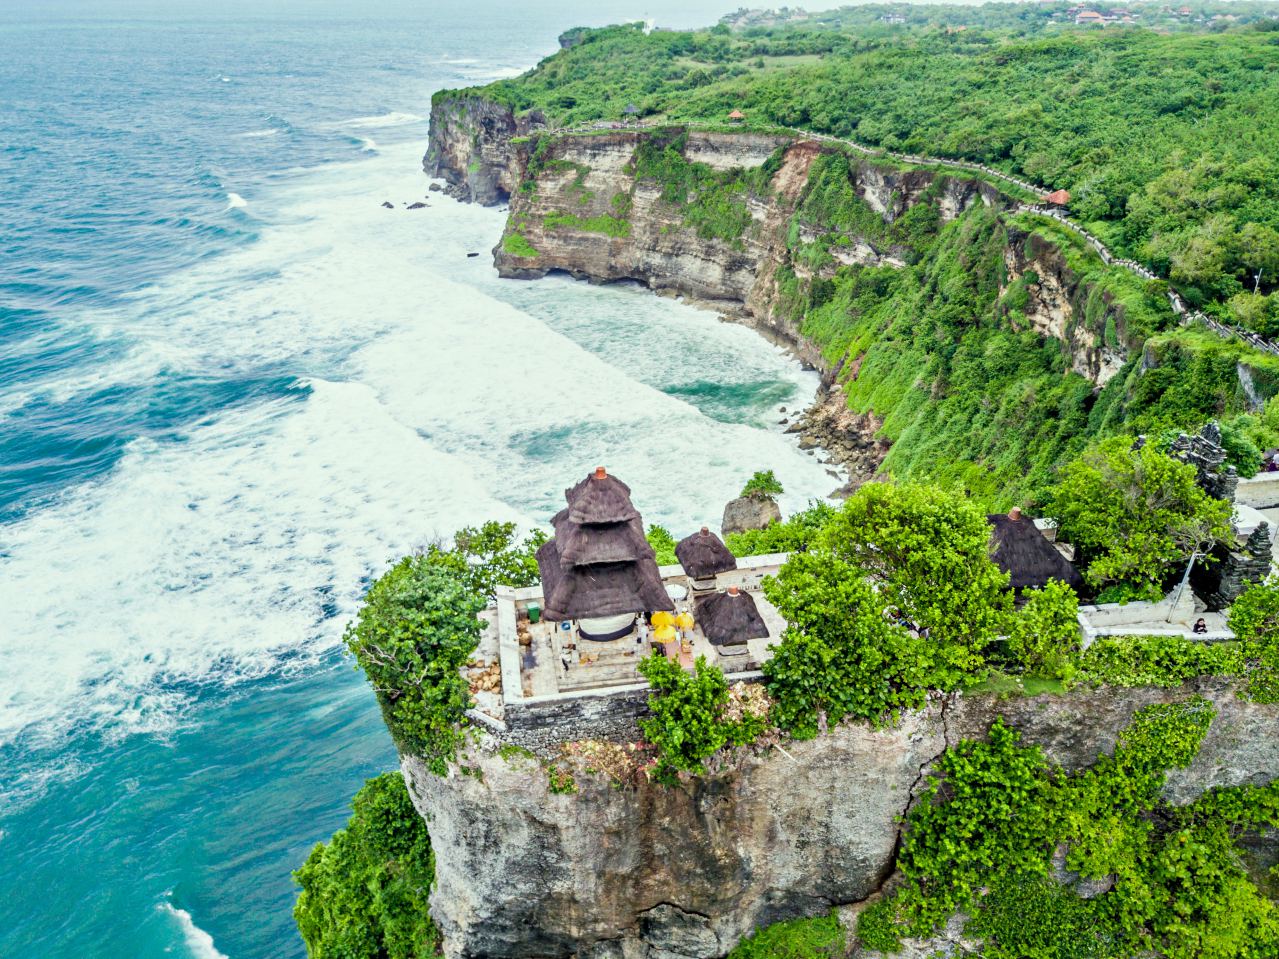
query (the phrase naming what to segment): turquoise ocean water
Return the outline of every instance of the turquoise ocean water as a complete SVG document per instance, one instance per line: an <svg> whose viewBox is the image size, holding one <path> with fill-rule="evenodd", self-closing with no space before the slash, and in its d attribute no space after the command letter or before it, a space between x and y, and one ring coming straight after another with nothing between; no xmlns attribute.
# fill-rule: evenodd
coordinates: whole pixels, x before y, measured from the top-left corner
<svg viewBox="0 0 1279 959"><path fill-rule="evenodd" d="M496 280L488 253L501 233L502 215L429 194L420 166L431 92L520 72L554 50L556 34L570 25L649 17L671 27L710 22L723 10L697 2L444 2L17 2L0 0L0 957L295 957L304 954L291 921L291 870L344 820L359 783L396 762L372 698L340 650L340 632L368 581L392 558L462 525L492 517L544 524L564 486L601 461L632 484L645 517L684 532L709 520L755 468L776 468L793 508L838 484L779 432L777 407L804 403L816 381L747 330L638 290L551 279L533 284Z"/></svg>

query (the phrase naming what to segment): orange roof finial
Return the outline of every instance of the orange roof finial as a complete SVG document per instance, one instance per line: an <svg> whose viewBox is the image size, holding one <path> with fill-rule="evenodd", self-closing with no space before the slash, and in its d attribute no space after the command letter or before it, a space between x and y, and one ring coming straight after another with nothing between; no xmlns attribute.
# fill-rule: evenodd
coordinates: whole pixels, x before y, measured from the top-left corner
<svg viewBox="0 0 1279 959"><path fill-rule="evenodd" d="M594 479L602 479L607 478L607 472L605 466L596 466L594 473Z"/></svg>

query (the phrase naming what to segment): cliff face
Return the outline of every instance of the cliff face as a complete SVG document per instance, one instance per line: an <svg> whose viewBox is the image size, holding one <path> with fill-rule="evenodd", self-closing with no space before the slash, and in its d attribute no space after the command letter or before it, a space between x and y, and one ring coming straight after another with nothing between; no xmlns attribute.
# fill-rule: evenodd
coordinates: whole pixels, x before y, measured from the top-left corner
<svg viewBox="0 0 1279 959"><path fill-rule="evenodd" d="M928 769L945 748L965 738L983 737L998 714L1067 770L1081 769L1113 749L1116 735L1145 704L1183 700L1196 691L1213 700L1219 712L1192 767L1169 774L1165 796L1174 803L1190 802L1210 786L1268 782L1279 767L1279 708L1243 703L1225 680L1202 680L1183 690L1108 690L1002 701L987 697L960 697L936 702L885 731L848 724L810 741L736 755L722 770L672 789L652 784L618 787L608 777L579 770L575 795L553 795L535 761L496 753L492 743L473 748L465 760L471 773L436 777L410 756L402 764L415 803L428 824L436 859L437 885L430 904L450 959L564 957L673 959L719 957L758 926L865 900L892 873L900 818L924 787Z"/></svg>
<svg viewBox="0 0 1279 959"><path fill-rule="evenodd" d="M546 125L544 119L537 112L517 118L509 108L479 97L460 95L437 99L432 108L428 146L423 165L428 176L444 178L449 185L446 193L464 201L493 206L505 201L518 184L528 157L517 140Z"/></svg>
<svg viewBox="0 0 1279 959"><path fill-rule="evenodd" d="M1011 230L1005 253L1005 263L1009 285L1024 278L1026 295L1024 321L1038 333L1061 342L1073 370L1099 386L1105 385L1121 368L1127 357L1123 344L1128 336L1123 308L1107 293L1082 284L1067 264L1059 249L1039 236Z"/></svg>

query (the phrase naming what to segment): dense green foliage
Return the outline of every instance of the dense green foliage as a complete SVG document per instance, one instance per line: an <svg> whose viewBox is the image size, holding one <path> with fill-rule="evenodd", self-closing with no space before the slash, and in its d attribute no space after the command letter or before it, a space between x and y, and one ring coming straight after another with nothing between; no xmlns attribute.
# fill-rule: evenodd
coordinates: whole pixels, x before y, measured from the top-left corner
<svg viewBox="0 0 1279 959"><path fill-rule="evenodd" d="M784 487L775 475L774 470L756 471L742 489L740 496L747 497L774 498L780 496L784 493Z"/></svg>
<svg viewBox="0 0 1279 959"><path fill-rule="evenodd" d="M1243 649L1237 643L1208 643L1176 636L1121 636L1097 638L1079 657L1072 680L1079 684L1127 687L1147 686L1176 687L1195 677L1205 675L1233 676L1243 672L1245 663Z"/></svg>
<svg viewBox="0 0 1279 959"><path fill-rule="evenodd" d="M801 552L807 550L819 532L834 517L835 507L826 503L814 502L806 509L796 513L787 519L772 523L764 529L729 534L725 540L727 547L738 557L776 553Z"/></svg>
<svg viewBox="0 0 1279 959"><path fill-rule="evenodd" d="M488 521L479 527L465 527L455 533L452 548L439 543L430 545L426 551L427 560L432 564L446 568L455 573L466 588L487 598L492 597L497 586L524 587L535 584L540 578L535 553L548 537L540 530L535 530L521 541L516 541L517 525L509 522Z"/></svg>
<svg viewBox="0 0 1279 959"><path fill-rule="evenodd" d="M1274 284L1271 231L1279 229L1279 119L1265 104L1279 99L1279 43L1274 32L1244 29L1213 35L1170 35L1138 30L1036 33L1047 15L1042 4L1006 8L1001 20L984 13L956 14L979 26L997 24L1005 29L883 31L852 15L839 28L762 31L735 37L720 32L652 32L623 26L582 33L583 43L546 60L525 76L492 84L484 93L522 110L536 107L562 123L619 118L626 104L638 105L641 115L669 121L722 122L731 109L745 110L751 125L808 128L892 149L982 161L1073 193L1072 209L1121 251L1170 273L1191 300L1223 302L1260 276L1263 291Z"/></svg>
<svg viewBox="0 0 1279 959"><path fill-rule="evenodd" d="M638 668L653 690L648 702L650 716L641 720L640 725L647 741L657 747L658 759L653 778L661 782L672 783L680 772L699 774L705 771L705 760L726 746L737 746L753 741L765 728L765 718L746 712L737 720L728 719L725 712L729 699L729 687L721 669L707 664L704 656L698 656L693 673L687 672L676 662L656 653L640 663Z"/></svg>
<svg viewBox="0 0 1279 959"><path fill-rule="evenodd" d="M318 844L294 876L302 890L293 911L310 959L425 959L438 955L438 933L428 914L428 897L435 873L427 827L412 805L401 773L390 772L368 781L354 798L352 819L325 844Z"/></svg>
<svg viewBox="0 0 1279 959"><path fill-rule="evenodd" d="M910 812L898 862L906 881L896 894L863 914L858 931L864 943L892 952L900 935L927 935L958 909L972 916L967 930L984 938L983 954L991 959L1121 959L1150 950L1174 959L1270 956L1279 946L1279 907L1261 895L1242 867L1234 841L1247 829L1279 821L1279 790L1274 785L1214 791L1187 807L1172 808L1160 800L1166 769L1186 767L1193 760L1215 714L1210 702L1199 698L1141 709L1120 735L1112 755L1103 755L1095 765L1072 775L1049 766L1039 748L1022 746L1016 733L997 720L986 742L965 741L942 756L922 801ZM1088 901L1051 878L1052 853L1064 843L1067 867L1092 880L1110 877L1110 890Z"/></svg>
<svg viewBox="0 0 1279 959"><path fill-rule="evenodd" d="M1242 644L1244 655L1255 661L1255 669L1250 675L1249 692L1253 699L1263 702L1279 702L1279 578L1272 576L1264 583L1252 586L1240 596L1230 610L1229 625Z"/></svg>
<svg viewBox="0 0 1279 959"><path fill-rule="evenodd" d="M655 551L655 561L660 566L677 564L678 560L675 551L677 542L672 534L665 527L654 524L648 526L646 537L649 544Z"/></svg>
<svg viewBox="0 0 1279 959"><path fill-rule="evenodd" d="M1215 542L1230 538L1230 504L1207 495L1197 483L1195 469L1172 458L1147 444L1133 451L1131 439L1116 437L1095 447L1065 467L1051 496L1050 509L1059 522L1059 535L1078 547L1085 577L1094 587L1123 586L1139 597L1156 599L1163 594L1163 581L1195 552L1202 553Z"/></svg>
<svg viewBox="0 0 1279 959"><path fill-rule="evenodd" d="M1053 579L1042 589L1028 589L1023 592L1024 605L1013 619L1007 637L1009 656L1025 672L1040 676L1063 677L1071 671L1073 660L1079 651L1078 597L1069 585Z"/></svg>
<svg viewBox="0 0 1279 959"><path fill-rule="evenodd" d="M836 911L827 915L773 924L742 940L725 959L840 959L847 953L846 935Z"/></svg>
<svg viewBox="0 0 1279 959"><path fill-rule="evenodd" d="M371 586L355 621L346 628L345 641L376 692L388 727L401 750L423 757L435 772L442 774L463 736L459 728L470 700L467 683L459 671L476 647L482 626L477 616L487 603L482 595L471 589L456 571L421 554L403 558Z"/></svg>
<svg viewBox="0 0 1279 959"><path fill-rule="evenodd" d="M981 676L985 670L984 649L1007 628L1012 613L1006 578L988 557L989 528L982 513L962 495L929 486L867 484L826 517L807 551L794 553L776 576L764 579L764 594L788 622L782 640L762 669L774 700L773 721L799 738L817 733L822 717L832 725L847 717L883 722L902 709L920 706L928 689L951 689Z"/></svg>

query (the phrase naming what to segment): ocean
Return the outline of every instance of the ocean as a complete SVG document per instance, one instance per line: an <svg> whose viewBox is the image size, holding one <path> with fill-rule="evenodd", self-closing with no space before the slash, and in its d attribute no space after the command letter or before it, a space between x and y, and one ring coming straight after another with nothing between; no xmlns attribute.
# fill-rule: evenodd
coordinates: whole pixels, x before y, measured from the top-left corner
<svg viewBox="0 0 1279 959"><path fill-rule="evenodd" d="M502 212L459 204L429 190L421 169L431 92L515 74L556 49L556 35L569 26L649 18L669 27L712 23L726 5L689 2L406 3L394 0L232 3L0 0L0 958L174 957L241 959L305 955L291 918L293 869L345 820L359 784L396 763L373 698L341 647L341 633L369 582L397 556L489 517L545 525L569 484L600 463L628 481L646 518L682 534L710 522L755 469L774 468L786 486L785 510L829 493L839 482L781 431L778 409L806 404L817 380L749 330L639 289L551 278L533 283L497 280L489 252L502 233Z"/></svg>

